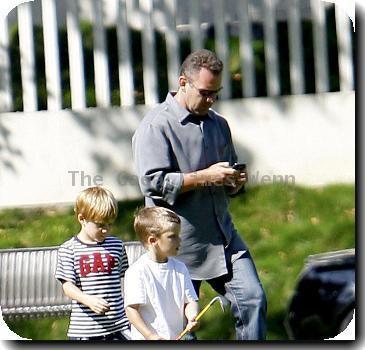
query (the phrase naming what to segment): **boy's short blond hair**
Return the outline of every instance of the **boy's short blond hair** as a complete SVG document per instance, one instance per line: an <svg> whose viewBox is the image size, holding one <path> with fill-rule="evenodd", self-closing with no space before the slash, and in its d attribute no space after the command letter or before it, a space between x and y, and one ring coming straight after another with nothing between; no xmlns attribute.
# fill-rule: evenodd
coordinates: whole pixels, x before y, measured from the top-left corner
<svg viewBox="0 0 365 350"><path fill-rule="evenodd" d="M77 218L79 214L82 214L85 220L90 221L101 223L113 223L117 217L118 213L118 207L117 202L112 192L100 186L94 186L86 189L80 192L76 200L76 201L74 210Z"/></svg>
<svg viewBox="0 0 365 350"><path fill-rule="evenodd" d="M139 239L143 245L147 244L149 236L160 237L160 235L164 233L174 229L178 224L180 227L181 221L178 215L173 211L163 207L147 207L145 208L141 208L137 210L134 216L134 229Z"/></svg>

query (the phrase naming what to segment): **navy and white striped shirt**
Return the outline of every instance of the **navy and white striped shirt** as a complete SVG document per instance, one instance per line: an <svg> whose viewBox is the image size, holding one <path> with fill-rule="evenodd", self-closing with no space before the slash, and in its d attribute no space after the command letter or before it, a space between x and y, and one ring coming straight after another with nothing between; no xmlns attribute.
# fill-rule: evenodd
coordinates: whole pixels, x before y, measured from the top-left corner
<svg viewBox="0 0 365 350"><path fill-rule="evenodd" d="M72 300L72 308L68 333L68 337L92 337L105 335L129 328L129 323L124 310L124 302L121 290L121 281L128 266L128 261L123 242L119 239L115 237L107 237L103 242L95 244L86 244L80 241L77 237L73 237L61 245L58 251L58 257L55 277L62 282L67 281L71 282L79 288L86 294L98 296L103 298L110 304L110 309L104 314L98 315L89 308L75 300Z"/></svg>

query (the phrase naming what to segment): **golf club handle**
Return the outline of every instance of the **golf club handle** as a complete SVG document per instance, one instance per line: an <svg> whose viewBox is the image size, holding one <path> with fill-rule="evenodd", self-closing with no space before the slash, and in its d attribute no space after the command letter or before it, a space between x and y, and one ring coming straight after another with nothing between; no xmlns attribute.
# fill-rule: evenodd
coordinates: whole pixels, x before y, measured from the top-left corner
<svg viewBox="0 0 365 350"><path fill-rule="evenodd" d="M183 336L187 334L189 331L186 327L179 335L176 339L176 340L180 340Z"/></svg>
<svg viewBox="0 0 365 350"><path fill-rule="evenodd" d="M194 320L197 321L202 317L205 312L209 309L212 303L209 303L203 308L195 318ZM190 331L188 330L187 326L179 335L176 339L177 340L179 340Z"/></svg>

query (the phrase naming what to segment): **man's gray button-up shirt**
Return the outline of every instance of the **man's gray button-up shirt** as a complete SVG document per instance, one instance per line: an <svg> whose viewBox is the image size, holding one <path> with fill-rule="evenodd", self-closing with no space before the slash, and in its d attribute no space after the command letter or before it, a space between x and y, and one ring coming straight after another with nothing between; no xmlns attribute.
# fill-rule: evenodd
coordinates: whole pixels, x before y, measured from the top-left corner
<svg viewBox="0 0 365 350"><path fill-rule="evenodd" d="M228 161L231 165L238 160L232 143L230 129L225 119L214 111L210 110L207 116L201 120L196 116L190 115L188 111L178 104L170 92L164 102L153 109L145 116L133 137L133 152L141 189L145 197L146 206L165 206L176 212L181 217L181 246L178 257L186 264L193 279L204 280L214 278L227 273L226 259L233 260L239 257L246 250L246 246L238 235L235 229L228 211L228 195L224 186L206 186L182 193L183 173L189 173L206 168L218 162Z"/></svg>

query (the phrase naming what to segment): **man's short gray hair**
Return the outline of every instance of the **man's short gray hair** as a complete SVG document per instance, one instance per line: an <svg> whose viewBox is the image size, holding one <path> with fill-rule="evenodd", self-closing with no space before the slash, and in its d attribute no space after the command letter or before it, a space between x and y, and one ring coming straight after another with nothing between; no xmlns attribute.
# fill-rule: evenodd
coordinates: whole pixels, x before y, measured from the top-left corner
<svg viewBox="0 0 365 350"><path fill-rule="evenodd" d="M193 52L187 56L181 66L180 75L190 78L195 75L199 73L199 72L203 67L210 71L215 75L219 75L223 69L223 62L219 59L215 53L209 50L205 49L201 49Z"/></svg>

